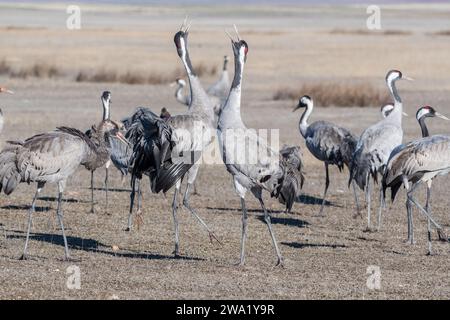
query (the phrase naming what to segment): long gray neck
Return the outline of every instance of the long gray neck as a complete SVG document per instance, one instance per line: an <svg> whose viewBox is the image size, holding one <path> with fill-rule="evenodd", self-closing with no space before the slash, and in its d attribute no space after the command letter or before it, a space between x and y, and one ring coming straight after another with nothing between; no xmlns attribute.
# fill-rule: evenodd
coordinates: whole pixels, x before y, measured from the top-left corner
<svg viewBox="0 0 450 320"><path fill-rule="evenodd" d="M242 79L244 68L244 57L240 57L239 52L234 54L235 68L235 72L231 88L225 104L221 110L219 114L219 118L218 125L219 128L240 127L244 127L242 120L240 111L241 99L241 91Z"/></svg>
<svg viewBox="0 0 450 320"><path fill-rule="evenodd" d="M109 120L110 118L110 102L104 99L102 99L103 109L103 120Z"/></svg>
<svg viewBox="0 0 450 320"><path fill-rule="evenodd" d="M189 112L193 112L202 113L206 114L212 124L214 120L214 113L213 106L209 99L209 98L200 82L198 77L195 73L192 66L187 48L187 46L184 46L184 53L181 57L183 63L187 73L189 81L190 87L190 93Z"/></svg>
<svg viewBox="0 0 450 320"><path fill-rule="evenodd" d="M388 83L388 87L394 100L394 108L391 113L390 113L386 119L386 121L398 123L401 126L403 110L402 109L402 101L399 94L395 84L395 79L389 82Z"/></svg>
<svg viewBox="0 0 450 320"><path fill-rule="evenodd" d="M235 72L231 88L232 90L235 88L239 87L239 91L241 86L244 66L243 58L242 58L238 55L236 56L235 54Z"/></svg>
<svg viewBox="0 0 450 320"><path fill-rule="evenodd" d="M427 117L420 117L418 121L421 128L422 133L422 137L427 137L429 136L429 132L425 122L425 118Z"/></svg>
<svg viewBox="0 0 450 320"><path fill-rule="evenodd" d="M392 96L393 97L395 102L402 103L402 101L399 94L398 95L398 90L397 90L395 82L397 80L393 80L388 83L388 86Z"/></svg>
<svg viewBox="0 0 450 320"><path fill-rule="evenodd" d="M308 101L306 109L303 113L300 119L299 124L299 130L303 137L306 137L306 133L308 126L309 126L307 122L313 110L313 103Z"/></svg>

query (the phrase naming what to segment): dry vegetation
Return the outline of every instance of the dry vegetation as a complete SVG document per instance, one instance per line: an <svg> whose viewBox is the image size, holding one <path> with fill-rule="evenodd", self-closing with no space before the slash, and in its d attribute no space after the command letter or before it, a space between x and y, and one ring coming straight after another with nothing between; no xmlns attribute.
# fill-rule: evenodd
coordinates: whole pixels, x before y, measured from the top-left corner
<svg viewBox="0 0 450 320"><path fill-rule="evenodd" d="M184 70L177 68L171 72L165 73L152 71L147 73L126 71L126 73L120 73L116 71L102 69L92 73L84 71L80 71L75 78L75 81L80 82L100 82L115 83L138 84L149 84L153 85L170 83L175 79L184 76ZM208 66L203 63L193 66L198 76L215 76L217 73L217 67L212 67Z"/></svg>
<svg viewBox="0 0 450 320"><path fill-rule="evenodd" d="M397 30L384 30L384 31L360 29L342 29L338 28L330 31L330 34L352 35L403 35L401 36L411 35L412 33L411 31Z"/></svg>
<svg viewBox="0 0 450 320"><path fill-rule="evenodd" d="M432 35L443 36L450 36L450 30L442 30L440 31L439 31L432 33Z"/></svg>
<svg viewBox="0 0 450 320"><path fill-rule="evenodd" d="M79 82L97 82L114 83L137 84L151 84L149 85L165 84L174 81L174 79L184 76L184 69L178 68L170 72L166 73L149 71L145 73L141 72L128 71L124 73L120 73L114 70L100 69L92 72L84 71L77 72L74 81ZM67 77L68 73L54 65L46 63L38 62L30 66L12 67L8 64L6 60L0 60L0 75L5 75L12 78L20 78L24 79L32 77L39 78L48 78ZM198 63L194 68L198 76L215 76L218 70L216 66L209 66L203 63Z"/></svg>
<svg viewBox="0 0 450 320"><path fill-rule="evenodd" d="M273 97L274 100L296 100L306 94L311 96L314 100L316 105L324 107L334 106L343 107L345 106L350 107L356 106L360 107L371 106L379 106L389 102L389 96L387 92L376 88L368 83L354 84L330 83L317 83L315 84L305 84L298 89L288 88L281 88L276 91Z"/></svg>

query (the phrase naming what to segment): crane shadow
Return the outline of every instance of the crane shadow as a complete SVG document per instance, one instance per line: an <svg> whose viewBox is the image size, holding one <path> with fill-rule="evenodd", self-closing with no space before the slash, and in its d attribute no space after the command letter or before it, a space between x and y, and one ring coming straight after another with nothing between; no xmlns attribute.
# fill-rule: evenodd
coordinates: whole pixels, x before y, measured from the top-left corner
<svg viewBox="0 0 450 320"><path fill-rule="evenodd" d="M232 208L216 207L212 207L208 206L205 208L209 210L225 211L232 212L230 211L242 213L241 208ZM256 213L263 214L263 210L261 209L248 209L247 207L247 212L250 213ZM268 210L271 214L273 213L277 214L284 213L286 212L283 210Z"/></svg>
<svg viewBox="0 0 450 320"><path fill-rule="evenodd" d="M121 188L108 188L108 191L113 192L127 192L127 193L131 192L131 189ZM93 187L94 191L105 191L107 190L103 187ZM90 190L90 187L87 188L85 188Z"/></svg>
<svg viewBox="0 0 450 320"><path fill-rule="evenodd" d="M310 243L290 242L281 242L281 244L287 246L298 249L301 249L309 247L315 247L334 248L332 249L341 248L347 248L348 246L341 244L322 244Z"/></svg>
<svg viewBox="0 0 450 320"><path fill-rule="evenodd" d="M311 205L321 205L323 200L324 199L313 196L305 194L301 194L296 200L297 203L299 203ZM325 201L324 205L327 206L333 206L338 207L340 206L331 203L330 201L326 200Z"/></svg>
<svg viewBox="0 0 450 320"><path fill-rule="evenodd" d="M273 224L277 224L295 227L302 228L303 228L309 225L309 222L303 220L291 218L271 217L271 223ZM257 219L265 223L264 216L258 216Z"/></svg>
<svg viewBox="0 0 450 320"><path fill-rule="evenodd" d="M90 201L76 199L74 198L64 198L63 196L62 202L73 203L90 203ZM45 196L41 197L38 197L37 200L53 202L57 202L58 200L58 198L53 196Z"/></svg>
<svg viewBox="0 0 450 320"><path fill-rule="evenodd" d="M1 207L0 207L1 209L10 210L28 211L31 207L31 205L6 205ZM35 206L35 212L46 212L51 210L53 208L46 206Z"/></svg>
<svg viewBox="0 0 450 320"><path fill-rule="evenodd" d="M88 238L88 239L79 237L67 236L68 246L70 250L78 250L88 252L98 253L111 256L135 259L162 260L181 260L204 261L205 259L196 257L184 256L177 257L152 253L131 251L123 252L116 252L105 249L110 247L96 240ZM30 239L36 241L45 242L64 247L64 243L62 235L56 234L32 233L30 235ZM8 239L21 239L25 241L26 236L24 231L12 230L15 234L6 235Z"/></svg>

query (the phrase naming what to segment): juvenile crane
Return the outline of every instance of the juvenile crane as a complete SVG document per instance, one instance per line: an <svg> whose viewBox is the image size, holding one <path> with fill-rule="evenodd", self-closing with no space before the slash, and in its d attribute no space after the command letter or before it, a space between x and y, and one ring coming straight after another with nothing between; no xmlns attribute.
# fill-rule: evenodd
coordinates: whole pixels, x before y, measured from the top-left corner
<svg viewBox="0 0 450 320"><path fill-rule="evenodd" d="M389 187L391 190L391 199L393 202L399 189L403 184L407 190L407 198L406 202L408 225L408 242L414 244L414 236L412 210L412 204L416 205L422 213L426 215L428 219L428 254L432 254L431 237L431 222L437 229L440 240L448 240L442 229L432 218L430 210L430 204L432 179L439 175L446 175L450 170L450 156L448 156L450 149L450 138L447 136L439 135L429 136L428 128L425 123L425 119L429 117L438 117L446 120L450 119L437 112L431 106L426 106L419 109L416 116L422 131L422 138L400 146L393 151L387 164L382 183L384 194ZM426 204L424 210L413 197L413 192L423 181L427 186Z"/></svg>
<svg viewBox="0 0 450 320"><path fill-rule="evenodd" d="M24 182L28 183L37 182L37 189L28 214L28 224L25 244L22 259L27 259L28 255L27 251L32 223L32 215L35 209L35 203L39 194L47 182L58 184L57 216L61 229L64 242L66 260L70 260L70 256L63 221L63 213L61 207L61 203L67 179L75 172L79 165L83 165L88 168L95 167L98 162L104 155L104 150L108 147L105 142L109 135L114 135L126 142L125 138L121 135L117 124L109 122L101 122L92 134L92 139L77 129L65 127L59 127L54 131L33 136L22 142L13 142L2 150L0 154L0 190L9 195L15 190L19 183Z"/></svg>
<svg viewBox="0 0 450 320"><path fill-rule="evenodd" d="M296 165L289 160L289 153L296 153L295 158L301 159L297 149L287 150L283 155L270 148L265 140L256 134L254 130L248 129L243 122L240 114L241 100L241 89L243 73L248 51L248 46L246 42L240 39L236 28L237 42L230 35L235 62L235 74L227 100L219 115L218 126L218 138L222 157L228 171L233 177L235 189L241 201L242 211L242 224L241 249L239 265L243 265L245 261L245 245L247 233L247 211L245 203L245 196L248 190L258 199L264 213L264 220L267 225L277 256L277 265L283 265L283 260L272 227L270 214L265 207L262 197L262 190L268 191L272 197L277 197L280 202L285 204L288 211L292 208L293 202L298 195L303 178L299 162L295 160ZM257 155L257 159L236 159L241 155Z"/></svg>
<svg viewBox="0 0 450 320"><path fill-rule="evenodd" d="M401 72L396 70L390 70L386 76L386 83L394 101L394 108L388 116L365 130L362 134L357 144L350 167L350 172L349 185L354 179L361 190L365 191L367 207L367 230L371 229L371 196L372 188L370 178L377 182L378 173L382 174L392 151L402 143L403 134L402 125L402 120L403 108L402 101L398 93L396 86L396 81L401 80L413 80L410 78L403 76ZM382 188L380 188L380 204L378 217L380 222L383 198Z"/></svg>
<svg viewBox="0 0 450 320"><path fill-rule="evenodd" d="M114 158L113 162L116 166L117 160L123 152L123 150L127 151L128 146L114 136L108 136L108 141L107 148L101 148L101 157L98 157L96 162L85 168L91 171L91 213L94 213L94 171L99 168L105 166L105 188L106 206L105 211L108 212L108 184L109 168L112 158ZM110 112L111 94L108 90L102 93L101 99L103 110L102 124L106 125L108 122L110 126L113 124L118 126L122 137L124 133L123 125L110 119ZM93 133L98 129L96 126L92 126L86 133L88 137L95 140L99 138ZM100 142L96 141L96 145L101 145ZM119 166L119 170L121 170Z"/></svg>
<svg viewBox="0 0 450 320"><path fill-rule="evenodd" d="M325 187L322 199L322 203L320 208L319 215L322 215L328 188L330 183L329 178L329 165L336 165L341 172L345 165L349 170L352 156L355 150L357 142L357 138L348 130L335 124L325 121L317 121L308 125L308 120L313 110L313 99L306 95L301 97L297 106L294 111L300 108L306 108L300 119L299 124L299 131L304 138L307 147L313 156L324 163L325 167ZM352 182L353 189L357 211L359 215L359 208L358 199L356 191L355 182Z"/></svg>

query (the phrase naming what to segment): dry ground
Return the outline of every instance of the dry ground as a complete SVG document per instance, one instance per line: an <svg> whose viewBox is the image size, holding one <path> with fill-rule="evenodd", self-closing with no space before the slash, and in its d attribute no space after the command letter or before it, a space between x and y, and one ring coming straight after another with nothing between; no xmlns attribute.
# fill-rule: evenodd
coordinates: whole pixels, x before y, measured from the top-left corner
<svg viewBox="0 0 450 320"><path fill-rule="evenodd" d="M364 232L366 219L352 218L355 210L352 195L347 188L347 171L341 174L333 167L326 217L315 217L323 188L324 172L322 164L312 158L306 149L297 128L300 113L291 113L292 101L270 101L274 88L319 80L353 81L353 77L367 79L382 86L384 73L395 66L418 80L414 83L399 84L407 112L413 116L418 105L430 104L443 113L449 115L450 85L448 52L450 45L447 38L427 36L425 32L446 28L438 22L448 17L448 11L434 11L414 8L403 15L392 9L388 14L389 23L395 14L412 21L428 19L429 23L412 29L412 35L370 36L329 33L334 28L360 28L357 8L346 15L339 9L328 8L324 15L343 19L326 20L322 29L313 27L318 23L308 15L304 26L300 22L305 10L278 11L268 20L269 11L259 10L253 15L246 9L233 21L231 12L206 17L207 13L199 13L191 33L192 60L219 63L224 52L230 54L229 44L222 33L223 26L238 22L250 47L243 92L243 118L250 128L280 128L281 143L302 145L307 177L302 196L289 215L280 212L281 206L266 195L267 206L273 211L274 229L286 262L285 269L274 268L276 259L266 227L260 219L259 204L248 196L250 216L246 267L233 267L239 256L240 224L240 203L233 190L230 177L222 165L205 166L201 170L197 183L200 195L192 197L192 203L224 245L210 244L207 235L186 211L180 214L182 260L172 258L173 234L170 207L171 191L166 197L151 194L144 180L144 224L139 231L125 232L129 196L127 183L122 187L118 172L113 172L110 214L104 213L103 170L96 173L97 214L89 214L89 173L81 169L69 182L63 206L71 251L81 271L81 290L68 290L66 268L73 263L62 262L63 246L55 215L56 187L48 186L43 192L34 221L29 261L18 261L23 246L27 212L34 190L33 186L21 185L10 197L0 196L0 298L16 299L35 298L109 298L114 295L121 299L190 298L315 299L319 298L398 299L450 298L449 244L433 241L435 256L426 256L426 221L415 211L417 245L406 245L406 217L403 191L385 215L382 231L375 233ZM49 61L72 73L84 68L110 67L114 69L172 70L179 65L171 40L183 11L171 8L153 12L138 12L126 18L116 12L94 12L97 23L78 33L70 33L58 25L57 11L45 10L37 17L53 17L28 28L8 28L7 25L27 25L28 10L2 9L2 44L0 56L18 64ZM136 106L145 105L157 111L164 105L174 114L182 112L184 108L174 101L172 89L167 86L75 83L67 79L46 80L34 79L25 80L1 78L1 82L15 90L16 95L0 97L5 123L2 140L23 138L64 124L83 129L98 121L101 115L99 96L105 88L113 93L113 117L118 119L132 112ZM380 118L377 108L330 108L316 108L312 118L329 120L348 127L357 134ZM433 193L433 215L449 230L450 223L448 190L450 183L447 178L438 178ZM366 269L370 264L381 268L381 290L368 290ZM404 122L405 141L417 137L421 132L412 116ZM448 123L434 119L429 122L431 132L450 133ZM391 29L403 28L407 22L402 20ZM421 202L424 198L422 189L417 193ZM141 27L148 21L153 30ZM310 9L319 18L322 11ZM50 27L41 29L34 28L47 23ZM158 18L147 20L147 15ZM271 30L267 35L260 30Z"/></svg>

